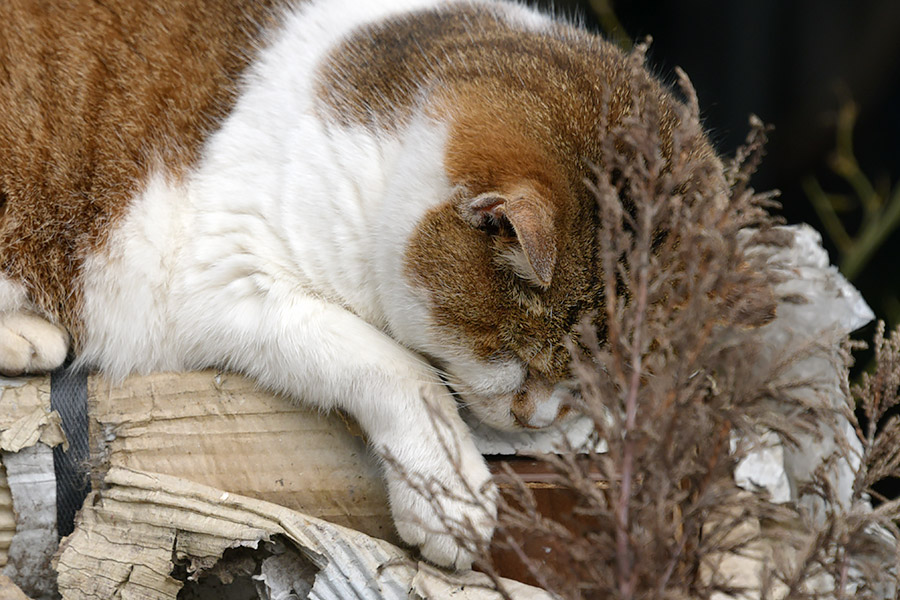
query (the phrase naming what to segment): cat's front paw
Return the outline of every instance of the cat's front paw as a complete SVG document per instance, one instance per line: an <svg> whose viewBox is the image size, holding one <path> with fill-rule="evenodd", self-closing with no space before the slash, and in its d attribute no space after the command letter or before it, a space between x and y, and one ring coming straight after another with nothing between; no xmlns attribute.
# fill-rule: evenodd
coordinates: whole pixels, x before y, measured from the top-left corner
<svg viewBox="0 0 900 600"><path fill-rule="evenodd" d="M21 311L0 314L0 375L16 376L26 373L38 373L50 371L62 365L67 355L69 346L69 336L65 331L46 320L30 312Z"/></svg>
<svg viewBox="0 0 900 600"><path fill-rule="evenodd" d="M476 447L470 431L460 418L455 401L443 385L435 384L422 390L422 404L415 409L425 408L414 431L394 432L391 442L386 444L388 494L397 531L406 543L419 547L425 559L442 566L468 570L476 558L487 550L497 521L497 490L484 459Z"/></svg>
<svg viewBox="0 0 900 600"><path fill-rule="evenodd" d="M476 558L484 553L489 545L496 524L497 508L497 490L484 460L474 447L466 431L466 438L460 442L461 451L452 458L446 448L436 449L422 453L436 462L417 460L415 465L400 465L393 461L388 469L387 480L392 512L397 530L403 540L420 548L422 556L434 564L457 569L469 569Z"/></svg>

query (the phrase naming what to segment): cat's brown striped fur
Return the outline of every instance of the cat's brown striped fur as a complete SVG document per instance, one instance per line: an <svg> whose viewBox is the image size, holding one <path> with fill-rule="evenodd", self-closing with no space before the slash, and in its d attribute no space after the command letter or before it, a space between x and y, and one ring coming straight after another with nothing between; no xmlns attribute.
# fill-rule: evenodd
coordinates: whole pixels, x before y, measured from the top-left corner
<svg viewBox="0 0 900 600"><path fill-rule="evenodd" d="M151 170L162 164L175 177L195 161L206 137L228 112L234 100L240 75L262 41L263 32L274 25L274 0L155 0L151 3L120 0L58 2L26 0L6 0L0 3L0 220L0 268L4 275L25 285L32 303L78 338L80 297L79 274L85 255L102 244Z"/></svg>

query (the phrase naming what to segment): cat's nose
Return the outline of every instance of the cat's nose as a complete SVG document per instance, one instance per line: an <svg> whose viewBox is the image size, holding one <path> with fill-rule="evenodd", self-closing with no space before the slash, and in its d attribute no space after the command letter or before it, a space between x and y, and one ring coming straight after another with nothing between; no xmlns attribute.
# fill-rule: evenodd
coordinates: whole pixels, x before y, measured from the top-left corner
<svg viewBox="0 0 900 600"><path fill-rule="evenodd" d="M545 384L529 385L526 391L512 404L511 411L513 416L518 424L526 428L541 428L546 427L556 422L568 412L569 408L564 401L568 396L568 390L562 386L552 386Z"/></svg>

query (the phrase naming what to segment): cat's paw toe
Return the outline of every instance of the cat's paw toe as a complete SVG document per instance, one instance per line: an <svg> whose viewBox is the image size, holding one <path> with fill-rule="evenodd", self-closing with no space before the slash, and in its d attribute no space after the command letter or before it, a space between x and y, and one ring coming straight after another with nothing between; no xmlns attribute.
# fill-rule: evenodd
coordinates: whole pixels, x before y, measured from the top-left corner
<svg viewBox="0 0 900 600"><path fill-rule="evenodd" d="M473 548L467 548L451 535L433 534L428 536L425 542L420 548L422 556L433 563L458 570L465 570L470 569L476 557L476 553Z"/></svg>
<svg viewBox="0 0 900 600"><path fill-rule="evenodd" d="M65 361L69 346L69 336L64 330L36 315L26 312L14 312L0 315L0 375L15 376L27 373L40 373L55 369Z"/></svg>
<svg viewBox="0 0 900 600"><path fill-rule="evenodd" d="M440 522L447 516L442 513L439 517L425 501L414 507L408 506L401 511L395 510L395 521L398 533L405 542L419 548L422 556L434 564L459 570L470 568L474 559L474 546L471 542L472 535L469 531L449 533L445 523ZM441 509L441 513L447 512Z"/></svg>
<svg viewBox="0 0 900 600"><path fill-rule="evenodd" d="M464 470L468 484L464 483L459 474L453 473L454 479L424 480L414 489L404 480L395 479L389 482L392 510L397 530L402 539L411 545L418 546L423 557L434 564L459 570L470 569L475 559L485 551L490 542L496 524L496 488L490 480L490 475L483 461L479 460L478 465Z"/></svg>

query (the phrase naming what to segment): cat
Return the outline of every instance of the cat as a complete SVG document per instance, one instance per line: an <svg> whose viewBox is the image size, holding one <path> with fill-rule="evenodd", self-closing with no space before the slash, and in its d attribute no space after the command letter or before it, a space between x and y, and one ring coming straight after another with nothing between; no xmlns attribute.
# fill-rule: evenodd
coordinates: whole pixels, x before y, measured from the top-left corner
<svg viewBox="0 0 900 600"><path fill-rule="evenodd" d="M480 420L503 429L546 427L571 414L573 384L566 341L584 317L603 312L595 200L584 183L592 165L603 164L599 141L639 100L657 110L663 141L677 122L682 103L648 73L627 68L628 57L601 37L520 4L472 0L316 0L288 2L174 0L40 3L35 0L6 0L0 9L0 368L6 375L51 371L73 354L76 367L98 369L116 381L131 373L216 367L244 372L266 387L322 409L341 409L355 416L375 449L392 458L384 473L397 532L434 564L469 568L478 549L454 535L453 522L466 524L481 542L492 536L498 491L457 410L459 400ZM444 486L448 493L431 502L414 490L403 473ZM721 163L702 136L690 151L700 167L721 170Z"/></svg>

